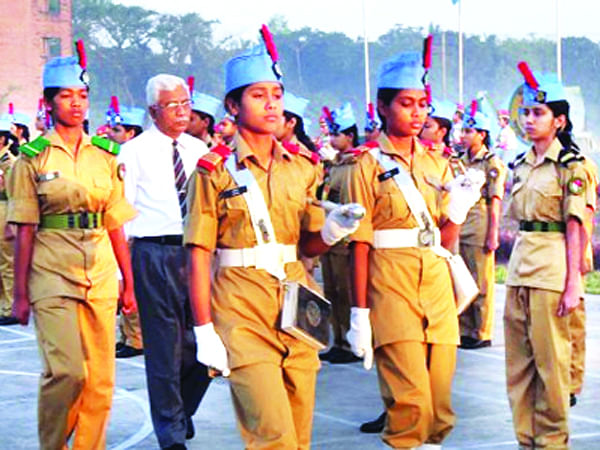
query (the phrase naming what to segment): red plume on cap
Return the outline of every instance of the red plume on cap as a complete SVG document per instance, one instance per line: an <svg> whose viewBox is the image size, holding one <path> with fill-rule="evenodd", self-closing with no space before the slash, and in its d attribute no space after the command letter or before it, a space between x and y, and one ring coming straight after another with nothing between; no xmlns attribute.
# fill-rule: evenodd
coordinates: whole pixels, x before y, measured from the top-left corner
<svg viewBox="0 0 600 450"><path fill-rule="evenodd" d="M261 35L265 44L267 50L273 62L274 63L278 62L278 53L271 33L267 26L268 25L263 24L260 30Z"/></svg>
<svg viewBox="0 0 600 450"><path fill-rule="evenodd" d="M8 114L13 115L14 115L14 105L11 101L8 105Z"/></svg>
<svg viewBox="0 0 600 450"><path fill-rule="evenodd" d="M432 57L432 53L433 35L429 34L424 40L423 57L423 66L426 71L430 69L431 65Z"/></svg>
<svg viewBox="0 0 600 450"><path fill-rule="evenodd" d="M38 101L38 112L43 111L44 111L44 100L42 96Z"/></svg>
<svg viewBox="0 0 600 450"><path fill-rule="evenodd" d="M477 100L473 100L471 103L471 107L470 116L473 117L476 115L478 108L478 102Z"/></svg>
<svg viewBox="0 0 600 450"><path fill-rule="evenodd" d="M87 70L87 56L85 50L84 43L82 39L80 39L76 41L76 48L79 60L79 64L83 70Z"/></svg>
<svg viewBox="0 0 600 450"><path fill-rule="evenodd" d="M117 96L111 96L111 107L115 114L119 115L120 114L119 101Z"/></svg>
<svg viewBox="0 0 600 450"><path fill-rule="evenodd" d="M325 118L329 123L333 123L333 117L331 112L327 106L324 106L322 109L323 114Z"/></svg>
<svg viewBox="0 0 600 450"><path fill-rule="evenodd" d="M517 64L519 70L523 76L527 85L533 89L537 91L539 84L528 65L526 61L522 61Z"/></svg>
<svg viewBox="0 0 600 450"><path fill-rule="evenodd" d="M425 87L425 91L427 99L427 104L430 105L432 104L432 97L431 86L428 84L426 84Z"/></svg>
<svg viewBox="0 0 600 450"><path fill-rule="evenodd" d="M193 76L188 76L187 81L188 86L190 94L191 95L192 95L194 88L195 81L195 77Z"/></svg>
<svg viewBox="0 0 600 450"><path fill-rule="evenodd" d="M375 116L374 107L374 106L372 102L369 102L367 106L367 112L369 119L373 120Z"/></svg>

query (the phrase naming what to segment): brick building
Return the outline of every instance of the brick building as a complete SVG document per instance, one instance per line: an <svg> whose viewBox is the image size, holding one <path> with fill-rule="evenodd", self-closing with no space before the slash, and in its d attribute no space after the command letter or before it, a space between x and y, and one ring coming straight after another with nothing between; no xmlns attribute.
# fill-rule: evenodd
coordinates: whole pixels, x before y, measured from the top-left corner
<svg viewBox="0 0 600 450"><path fill-rule="evenodd" d="M0 52L2 56L0 74L0 114L7 112L9 102L13 103L16 111L26 113L34 119L39 99L42 94L41 81L43 66L50 57L73 54L72 31L72 0L0 0Z"/></svg>

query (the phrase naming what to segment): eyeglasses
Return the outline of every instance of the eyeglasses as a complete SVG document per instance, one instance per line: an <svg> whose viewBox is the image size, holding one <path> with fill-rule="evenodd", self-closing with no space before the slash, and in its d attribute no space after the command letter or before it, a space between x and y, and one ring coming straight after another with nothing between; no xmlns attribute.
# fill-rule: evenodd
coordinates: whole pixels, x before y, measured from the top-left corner
<svg viewBox="0 0 600 450"><path fill-rule="evenodd" d="M192 103L192 101L188 99L180 102L176 102L176 101L169 102L164 105L158 105L160 104L155 105L156 107L164 110L168 112L174 112L180 107L184 109L185 110L191 109Z"/></svg>

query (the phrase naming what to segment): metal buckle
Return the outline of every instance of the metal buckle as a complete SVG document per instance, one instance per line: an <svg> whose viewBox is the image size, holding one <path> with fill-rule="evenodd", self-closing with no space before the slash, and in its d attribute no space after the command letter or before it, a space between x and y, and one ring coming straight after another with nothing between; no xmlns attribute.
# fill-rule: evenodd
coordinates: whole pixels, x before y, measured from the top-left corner
<svg viewBox="0 0 600 450"><path fill-rule="evenodd" d="M424 229L419 230L418 235L418 240L419 246L426 247L428 247L433 246L435 237L435 235L434 231L428 228Z"/></svg>
<svg viewBox="0 0 600 450"><path fill-rule="evenodd" d="M67 227L70 228L75 228L75 217L73 214L69 214L67 217Z"/></svg>
<svg viewBox="0 0 600 450"><path fill-rule="evenodd" d="M79 227L82 228L88 229L90 224L89 220L89 216L87 212L81 212L79 215Z"/></svg>

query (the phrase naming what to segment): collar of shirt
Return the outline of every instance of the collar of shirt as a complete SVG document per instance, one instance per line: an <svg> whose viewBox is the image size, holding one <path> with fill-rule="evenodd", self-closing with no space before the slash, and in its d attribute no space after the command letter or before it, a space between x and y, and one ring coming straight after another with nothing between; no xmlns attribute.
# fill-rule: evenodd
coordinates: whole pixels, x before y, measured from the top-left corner
<svg viewBox="0 0 600 450"><path fill-rule="evenodd" d="M469 150L465 151L465 157L467 161L471 162L478 161L482 160L489 150L488 149L484 144L477 152L473 157L470 157L470 155Z"/></svg>
<svg viewBox="0 0 600 450"><path fill-rule="evenodd" d="M246 159L250 158L254 160L254 163L258 165L258 163L254 157L254 153L251 147L239 133L236 133L232 142L233 146L236 150L237 160L238 164L243 163ZM272 149L273 153L273 157L275 161L279 162L283 160L291 160L291 155L273 136L272 141L273 145Z"/></svg>
<svg viewBox="0 0 600 450"><path fill-rule="evenodd" d="M184 133L181 134L175 139L165 134L153 123L147 131L148 133L152 135L153 140L156 140L156 148L172 149L172 144L174 140L178 142L177 143L178 149L182 148L186 148L187 139L187 135Z"/></svg>
<svg viewBox="0 0 600 450"><path fill-rule="evenodd" d="M377 139L377 142L382 152L389 155L393 155L397 156L408 163L399 151L396 149L386 133L382 132ZM425 152L424 148L417 138L412 138L412 147L413 157L419 156Z"/></svg>
<svg viewBox="0 0 600 450"><path fill-rule="evenodd" d="M557 163L559 154L563 147L559 140L555 138L550 145L545 154L544 159L547 159L553 162ZM534 166L537 158L533 145L527 153L525 160L529 165Z"/></svg>
<svg viewBox="0 0 600 450"><path fill-rule="evenodd" d="M61 136L54 130L45 137L50 142L51 146L59 148L73 156L73 150L68 147L65 143ZM82 131L82 135L81 140L79 147L81 149L91 144L91 137Z"/></svg>

